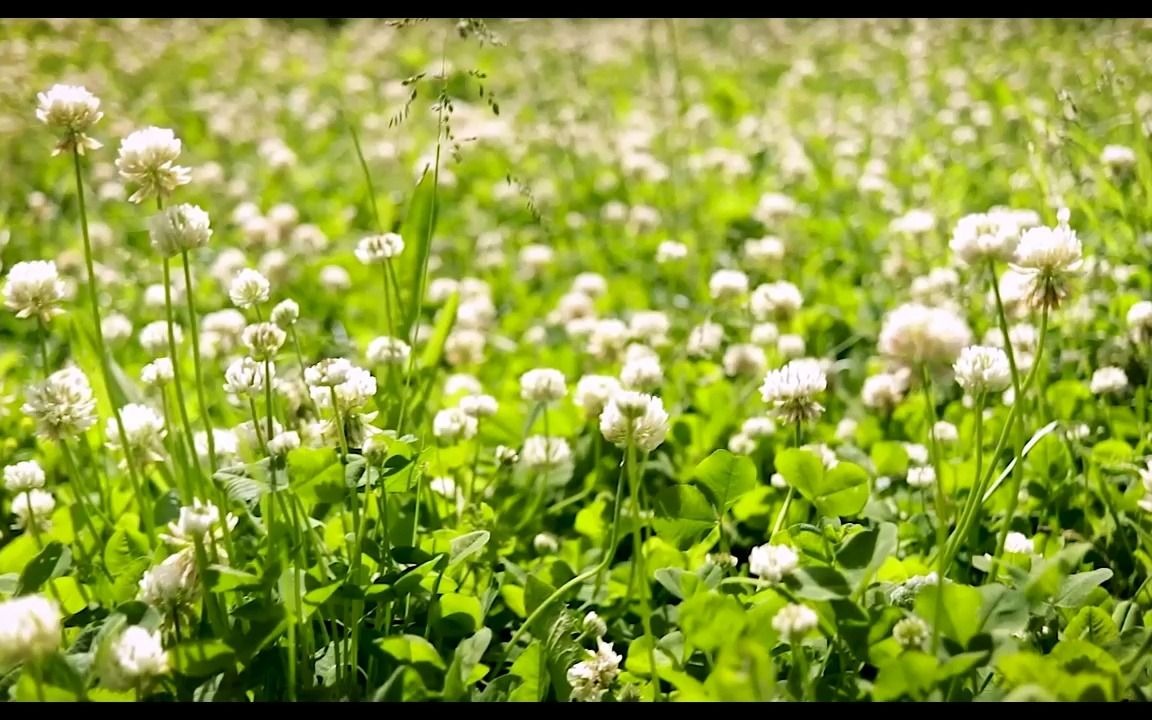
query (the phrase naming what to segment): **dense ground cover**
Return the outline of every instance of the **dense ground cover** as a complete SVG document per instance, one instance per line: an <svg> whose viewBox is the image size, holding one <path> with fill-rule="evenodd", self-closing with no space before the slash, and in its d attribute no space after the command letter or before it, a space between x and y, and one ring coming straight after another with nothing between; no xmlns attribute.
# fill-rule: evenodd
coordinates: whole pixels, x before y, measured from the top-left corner
<svg viewBox="0 0 1152 720"><path fill-rule="evenodd" d="M0 292L0 514L0 692L18 700L864 700L1144 699L1149 689L1152 327L1152 97L1148 21L352 21L332 29L269 21L8 20L0 28Z"/></svg>

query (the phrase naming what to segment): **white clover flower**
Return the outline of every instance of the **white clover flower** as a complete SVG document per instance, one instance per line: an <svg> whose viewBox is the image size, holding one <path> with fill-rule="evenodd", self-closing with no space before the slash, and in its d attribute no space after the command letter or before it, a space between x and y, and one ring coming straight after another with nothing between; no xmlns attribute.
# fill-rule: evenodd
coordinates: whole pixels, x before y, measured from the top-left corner
<svg viewBox="0 0 1152 720"><path fill-rule="evenodd" d="M572 455L571 448L566 439L554 437L546 437L537 435L526 438L520 452L520 463L529 470L535 472L541 472L560 467L572 462Z"/></svg>
<svg viewBox="0 0 1152 720"><path fill-rule="evenodd" d="M600 416L600 429L605 439L620 447L626 447L630 442L643 452L650 452L663 443L668 429L669 417L664 408L661 398L646 394L632 391L620 391L611 398Z"/></svg>
<svg viewBox="0 0 1152 720"><path fill-rule="evenodd" d="M101 332L106 342L115 344L123 341L132 336L133 328L131 320L126 316L120 313L115 313L104 317L101 323Z"/></svg>
<svg viewBox="0 0 1152 720"><path fill-rule="evenodd" d="M209 532L220 523L220 512L218 507L210 502L203 502L197 498L193 498L192 505L180 507L179 517L168 524L168 533L161 533L161 539L173 545L186 545L194 543L198 539L204 541Z"/></svg>
<svg viewBox="0 0 1152 720"><path fill-rule="evenodd" d="M758 441L754 438L742 432L731 435L729 439L727 447L730 452L741 455L749 455L756 451L758 447Z"/></svg>
<svg viewBox="0 0 1152 720"><path fill-rule="evenodd" d="M851 441L854 437L858 429L858 422L852 418L842 418L837 424L835 431L835 438L840 441L847 442Z"/></svg>
<svg viewBox="0 0 1152 720"><path fill-rule="evenodd" d="M777 430L776 424L770 418L759 416L746 419L741 426L741 432L746 435L752 438L763 438L771 436L775 434Z"/></svg>
<svg viewBox="0 0 1152 720"><path fill-rule="evenodd" d="M928 465L907 468L907 482L910 487L921 489L932 487L935 483L937 478L934 468Z"/></svg>
<svg viewBox="0 0 1152 720"><path fill-rule="evenodd" d="M722 344L724 337L724 327L718 324L707 321L692 328L688 335L686 351L690 357L703 358L711 357L718 351Z"/></svg>
<svg viewBox="0 0 1152 720"><path fill-rule="evenodd" d="M1013 531L1008 533L1005 538L1004 550L1009 553L1030 555L1034 553L1034 541L1021 533Z"/></svg>
<svg viewBox="0 0 1152 720"><path fill-rule="evenodd" d="M749 344L736 344L730 346L726 351L722 360L722 365L726 376L731 377L744 376L753 377L762 375L765 371L767 366L767 358L763 349L757 345Z"/></svg>
<svg viewBox="0 0 1152 720"><path fill-rule="evenodd" d="M908 457L911 462L916 465L926 465L929 461L929 450L925 445L917 443L904 443L903 446Z"/></svg>
<svg viewBox="0 0 1152 720"><path fill-rule="evenodd" d="M141 381L144 385L151 387L159 387L173 380L175 376L175 369L170 358L166 357L160 357L142 367L140 375Z"/></svg>
<svg viewBox="0 0 1152 720"><path fill-rule="evenodd" d="M244 268L233 277L229 289L229 296L233 304L240 308L248 308L267 301L270 295L270 283L259 271L249 268Z"/></svg>
<svg viewBox="0 0 1152 720"><path fill-rule="evenodd" d="M571 698L577 702L600 702L619 674L619 667L623 658L613 650L613 644L604 642L602 638L597 638L597 648L596 652L588 651L585 659L573 665L566 673L566 677L572 689Z"/></svg>
<svg viewBox="0 0 1152 720"><path fill-rule="evenodd" d="M957 442L959 438L959 431L955 424L945 421L937 421L932 428L932 434L936 441L943 444L951 444Z"/></svg>
<svg viewBox="0 0 1152 720"><path fill-rule="evenodd" d="M26 261L17 263L10 268L2 293L6 307L15 312L18 318L26 318L35 317L42 322L47 322L64 312L59 306L67 299L67 288L64 282L59 276L56 264L52 261Z"/></svg>
<svg viewBox="0 0 1152 720"><path fill-rule="evenodd" d="M895 233L918 235L930 232L935 228L936 220L935 215L928 211L920 209L913 209L900 216L893 219L889 225L889 230Z"/></svg>
<svg viewBox="0 0 1152 720"><path fill-rule="evenodd" d="M751 328L750 335L751 342L762 347L768 347L776 344L781 336L777 324L770 322L757 323Z"/></svg>
<svg viewBox="0 0 1152 720"><path fill-rule="evenodd" d="M178 204L166 208L149 219L149 234L152 247L165 258L208 245L213 233L208 213L198 206L190 204Z"/></svg>
<svg viewBox="0 0 1152 720"><path fill-rule="evenodd" d="M606 279L601 274L590 272L582 272L575 277L572 284L572 290L585 295L591 298L597 298L602 296L606 293L608 288Z"/></svg>
<svg viewBox="0 0 1152 720"><path fill-rule="evenodd" d="M1132 148L1125 146L1113 144L1108 144L1102 150L1100 156L1100 162L1112 169L1126 169L1134 166L1137 161L1136 153Z"/></svg>
<svg viewBox="0 0 1152 720"><path fill-rule="evenodd" d="M583 619L581 624L583 632L587 635L597 638L602 638L607 632L607 626L604 620L594 611L589 611Z"/></svg>
<svg viewBox="0 0 1152 720"><path fill-rule="evenodd" d="M954 362L964 346L971 343L971 331L966 322L954 312L946 308L930 307L917 303L909 303L900 306L885 316L878 342L879 350L885 355L911 365Z"/></svg>
<svg viewBox="0 0 1152 720"><path fill-rule="evenodd" d="M145 571L139 583L141 600L147 604L172 613L190 607L197 597L200 586L196 563L194 548L188 547L170 555L159 564Z"/></svg>
<svg viewBox="0 0 1152 720"><path fill-rule="evenodd" d="M343 374L345 379L339 384L327 386L313 384L310 388L310 396L317 407L321 409L331 409L334 394L340 412L346 422L353 419L345 416L348 412L362 406L375 396L378 386L376 379L366 370L350 364ZM306 374L313 368L307 368Z"/></svg>
<svg viewBox="0 0 1152 720"><path fill-rule="evenodd" d="M538 368L525 372L520 378L521 398L534 403L546 403L561 399L566 395L567 391L564 375L558 370L547 368Z"/></svg>
<svg viewBox="0 0 1152 720"><path fill-rule="evenodd" d="M553 263L555 253L552 247L540 244L531 244L523 247L520 251L518 257L518 267L520 277L526 280L530 280L540 277L545 269Z"/></svg>
<svg viewBox="0 0 1152 720"><path fill-rule="evenodd" d="M997 347L981 346L976 345L963 348L953 367L957 383L965 390L976 395L1001 392L1011 385L1011 369L1008 357L1004 351Z"/></svg>
<svg viewBox="0 0 1152 720"><path fill-rule="evenodd" d="M225 466L235 462L239 452L239 439L235 432L226 429L212 428L212 435L213 445L215 452L215 463L219 466ZM209 455L208 436L206 431L197 431L193 437L193 445L198 458L206 464L211 464L213 460Z"/></svg>
<svg viewBox="0 0 1152 720"><path fill-rule="evenodd" d="M121 141L116 166L122 179L140 186L129 198L130 202L137 203L154 196L166 196L176 188L192 181L189 168L174 164L182 149L182 144L171 129L148 127L132 133Z"/></svg>
<svg viewBox="0 0 1152 720"><path fill-rule="evenodd" d="M972 266L982 266L995 261L1006 262L1012 260L1020 237L1020 229L1009 214L991 212L966 215L957 222L949 247L961 261Z"/></svg>
<svg viewBox="0 0 1152 720"><path fill-rule="evenodd" d="M137 624L123 629L110 647L108 652L103 654L98 653L97 669L101 684L112 690L122 692L146 685L150 680L166 674L169 670L168 655L163 648L160 630L150 632Z"/></svg>
<svg viewBox="0 0 1152 720"><path fill-rule="evenodd" d="M455 373L447 377L444 384L443 393L446 396L453 396L460 393L469 394L479 394L483 392L483 387L476 378L470 375L462 373Z"/></svg>
<svg viewBox="0 0 1152 720"><path fill-rule="evenodd" d="M663 369L658 358L650 355L641 355L625 362L620 374L620 382L623 387L632 390L651 390L659 387L664 381Z"/></svg>
<svg viewBox="0 0 1152 720"><path fill-rule="evenodd" d="M8 666L23 662L34 662L51 656L61 648L62 618L59 606L53 601L40 595L24 595L0 602L0 666Z"/></svg>
<svg viewBox="0 0 1152 720"><path fill-rule="evenodd" d="M271 321L280 328L285 330L295 325L299 318L300 312L300 308L298 303L291 299L285 299L275 305L270 315Z"/></svg>
<svg viewBox="0 0 1152 720"><path fill-rule="evenodd" d="M297 431L286 431L277 434L268 442L268 450L271 455L276 457L285 455L289 452L298 448L301 446L301 438ZM364 454L368 454L366 446Z"/></svg>
<svg viewBox="0 0 1152 720"><path fill-rule="evenodd" d="M428 285L427 294L428 302L436 306L442 305L450 296L458 291L458 283L454 278L440 277L431 280Z"/></svg>
<svg viewBox="0 0 1152 720"><path fill-rule="evenodd" d="M85 432L97 422L96 403L91 386L85 374L77 368L69 367L52 373L43 383L30 387L27 391L26 400L21 409L24 414L36 421L37 433L54 440L75 437Z"/></svg>
<svg viewBox="0 0 1152 720"><path fill-rule="evenodd" d="M241 357L230 363L225 372L225 382L223 389L228 393L245 396L256 396L264 390L265 384L268 379L265 375L265 364L248 357ZM269 363L269 368L272 372L272 378L275 378L275 368Z"/></svg>
<svg viewBox="0 0 1152 720"><path fill-rule="evenodd" d="M127 453L131 452L138 462L160 462L166 457L163 440L167 433L163 417L153 409L145 405L130 402L119 410L128 449L120 446L120 436L115 418L108 418L105 431L107 444L114 449Z"/></svg>
<svg viewBox="0 0 1152 720"><path fill-rule="evenodd" d="M600 375L586 375L581 377L576 386L573 397L574 403L584 411L586 418L598 418L611 397L621 390L620 384L615 377Z"/></svg>
<svg viewBox="0 0 1152 720"><path fill-rule="evenodd" d="M101 148L103 144L86 135L90 127L103 117L103 113L99 110L100 100L83 86L56 84L47 90L37 94L38 105L36 112L37 119L55 129L63 132L63 136L53 151L52 155L74 151L83 156L86 150L95 150Z"/></svg>
<svg viewBox="0 0 1152 720"><path fill-rule="evenodd" d="M46 477L44 471L36 461L30 460L20 462L4 467L3 472L4 486L7 491L14 494L44 487Z"/></svg>
<svg viewBox="0 0 1152 720"><path fill-rule="evenodd" d="M763 401L772 405L772 412L783 421L792 424L811 421L819 417L825 408L814 398L827 388L827 379L818 361L812 359L792 360L782 368L768 372L760 389Z"/></svg>
<svg viewBox="0 0 1152 720"><path fill-rule="evenodd" d="M444 356L449 365L454 367L462 365L478 364L483 362L487 341L487 335L482 331L465 327L458 327L451 332L445 340L444 349Z"/></svg>
<svg viewBox="0 0 1152 720"><path fill-rule="evenodd" d="M775 263L779 263L783 259L785 252L784 244L780 238L772 236L766 236L761 238L746 239L742 247L742 253L746 262L755 267L760 268L768 267Z"/></svg>
<svg viewBox="0 0 1152 720"><path fill-rule="evenodd" d="M1017 248L1013 269L1029 278L1027 301L1033 307L1057 308L1068 295L1068 278L1080 271L1083 265L1082 245L1075 231L1070 228L1062 213L1062 219L1056 227L1034 227L1024 232Z"/></svg>
<svg viewBox="0 0 1152 720"><path fill-rule="evenodd" d="M588 335L587 352L594 357L603 360L608 360L616 358L626 345L629 338L629 331L627 325L621 320L614 318L607 318L596 321Z"/></svg>
<svg viewBox="0 0 1152 720"><path fill-rule="evenodd" d="M435 438L445 444L453 444L462 440L467 440L472 438L477 434L478 422L476 418L466 413L459 408L449 408L437 412L433 419L433 434Z"/></svg>
<svg viewBox="0 0 1152 720"><path fill-rule="evenodd" d="M797 642L817 627L819 622L818 615L810 608L804 605L791 603L781 608L773 617L771 623L774 630L787 642Z"/></svg>
<svg viewBox="0 0 1152 720"><path fill-rule="evenodd" d="M350 361L344 358L326 358L315 364L306 368L304 376L305 382L311 387L334 387L344 383L348 380L350 371L354 367Z"/></svg>
<svg viewBox="0 0 1152 720"><path fill-rule="evenodd" d="M732 300L741 297L747 293L749 288L748 276L744 273L736 270L723 269L714 272L709 281L709 289L711 297L718 301Z"/></svg>
<svg viewBox="0 0 1152 720"><path fill-rule="evenodd" d="M675 241L662 241L659 245L656 252L656 262L663 265L678 262L687 258L688 253L688 249L685 244Z"/></svg>
<svg viewBox="0 0 1152 720"><path fill-rule="evenodd" d="M794 334L783 334L778 337L776 342L777 346L777 351L784 357L790 359L796 359L802 357L806 351L806 341L802 336Z"/></svg>
<svg viewBox="0 0 1152 720"><path fill-rule="evenodd" d="M764 544L753 548L750 553L749 560L749 569L751 573L770 583L778 583L787 575L794 571L798 566L798 556L795 551L785 545Z"/></svg>
<svg viewBox="0 0 1152 720"><path fill-rule="evenodd" d="M495 397L485 394L475 394L462 396L458 402L458 407L464 412L469 415L478 418L491 417L497 413L499 405Z"/></svg>
<svg viewBox="0 0 1152 720"><path fill-rule="evenodd" d="M803 303L803 298L798 288L790 282L782 281L758 285L752 292L749 298L749 307L754 317L761 321L773 319L783 320L791 317L799 310Z"/></svg>
<svg viewBox="0 0 1152 720"><path fill-rule="evenodd" d="M1113 394L1123 393L1129 387L1129 378L1123 369L1114 366L1097 369L1093 374L1090 383L1090 390L1094 395Z"/></svg>
<svg viewBox="0 0 1152 720"><path fill-rule="evenodd" d="M37 487L15 495L11 502L11 511L17 518L12 528L17 529L29 528L34 525L41 530L47 530L50 526L50 520L56 506L55 497L50 493Z"/></svg>
<svg viewBox="0 0 1152 720"><path fill-rule="evenodd" d="M169 356L173 355L173 349L169 343L169 324L165 321L161 320L149 323L142 328L138 336L138 340L145 351L154 357ZM172 325L172 338L178 346L183 342L183 332L180 325Z"/></svg>
<svg viewBox="0 0 1152 720"><path fill-rule="evenodd" d="M1126 323L1134 342L1145 342L1152 338L1152 301L1140 301L1133 304L1129 309L1126 315Z"/></svg>
<svg viewBox="0 0 1152 720"><path fill-rule="evenodd" d="M502 445L498 445L495 449L494 456L498 464L505 466L510 466L516 464L519 460L519 452L514 448Z"/></svg>
<svg viewBox="0 0 1152 720"><path fill-rule="evenodd" d="M376 338L370 342L366 350L366 357L369 363L376 365L402 365L408 361L411 353L411 347L404 341L398 338L384 336Z"/></svg>
<svg viewBox="0 0 1152 720"><path fill-rule="evenodd" d="M403 252L405 245L401 235L390 232L385 234L367 236L359 241L355 250L355 254L358 260L365 265L380 264L399 256Z"/></svg>
<svg viewBox="0 0 1152 720"><path fill-rule="evenodd" d="M329 292L342 292L348 290L351 286L351 278L347 270L337 265L327 265L320 269L319 280L322 287Z"/></svg>
<svg viewBox="0 0 1152 720"><path fill-rule="evenodd" d="M277 325L269 322L261 322L246 326L241 336L242 342L256 360L271 360L283 346L287 338L287 333Z"/></svg>
<svg viewBox="0 0 1152 720"><path fill-rule="evenodd" d="M904 650L915 649L923 649L932 635L930 628L925 621L918 617L912 616L900 620L893 626L892 637Z"/></svg>

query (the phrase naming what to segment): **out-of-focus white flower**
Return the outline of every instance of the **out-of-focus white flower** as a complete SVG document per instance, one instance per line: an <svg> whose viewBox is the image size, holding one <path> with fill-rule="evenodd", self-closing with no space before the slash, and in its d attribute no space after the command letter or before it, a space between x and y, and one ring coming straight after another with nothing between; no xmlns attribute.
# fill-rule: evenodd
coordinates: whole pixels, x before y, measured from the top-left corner
<svg viewBox="0 0 1152 720"><path fill-rule="evenodd" d="M436 439L445 444L451 444L474 437L477 431L478 425L477 419L458 408L449 408L437 412L433 419L433 434Z"/></svg>
<svg viewBox="0 0 1152 720"><path fill-rule="evenodd" d="M52 514L55 510L56 502L53 494L38 488L34 488L16 495L11 502L11 510L16 518L13 528L18 529L24 529L34 526L41 530L49 529Z"/></svg>
<svg viewBox="0 0 1152 720"><path fill-rule="evenodd" d="M945 421L939 421L932 426L932 434L936 441L943 444L949 444L957 442L959 437L959 432L957 427L952 423Z"/></svg>
<svg viewBox="0 0 1152 720"><path fill-rule="evenodd" d="M152 247L164 257L169 257L207 245L213 233L208 213L198 206L190 204L178 204L166 208L149 219L149 233Z"/></svg>
<svg viewBox="0 0 1152 720"><path fill-rule="evenodd" d="M188 547L168 556L164 561L144 572L139 584L140 590L139 597L144 603L171 613L188 608L195 601L200 587L194 548Z"/></svg>
<svg viewBox="0 0 1152 720"><path fill-rule="evenodd" d="M778 337L776 343L778 352L784 357L790 359L796 359L802 357L806 351L806 344L805 340L802 336L794 334L783 334Z"/></svg>
<svg viewBox="0 0 1152 720"><path fill-rule="evenodd" d="M818 616L810 607L792 603L781 608L774 616L771 623L774 628L786 642L797 642L817 627L819 620Z"/></svg>
<svg viewBox="0 0 1152 720"><path fill-rule="evenodd" d="M558 370L547 368L538 368L525 372L520 379L521 397L525 400L536 403L546 403L563 398L567 391L564 375Z"/></svg>
<svg viewBox="0 0 1152 720"><path fill-rule="evenodd" d="M722 363L725 374L730 377L745 376L752 377L762 375L767 367L767 359L764 351L761 347L751 344L736 344L729 347L723 356Z"/></svg>
<svg viewBox="0 0 1152 720"><path fill-rule="evenodd" d="M660 386L664 380L664 375L662 367L658 358L651 355L641 355L625 362L620 374L620 382L623 387L632 390L651 390Z"/></svg>
<svg viewBox="0 0 1152 720"><path fill-rule="evenodd" d="M1128 388L1129 380L1123 368L1112 366L1097 369L1093 374L1090 383L1090 390L1094 395L1113 394L1121 394Z"/></svg>
<svg viewBox="0 0 1152 720"><path fill-rule="evenodd" d="M402 365L408 361L411 353L411 347L404 341L398 338L383 336L371 341L366 350L366 357L369 363L375 365Z"/></svg>
<svg viewBox="0 0 1152 720"><path fill-rule="evenodd" d="M167 433L163 417L153 409L145 405L130 402L119 410L123 429L128 448L120 447L120 434L115 418L109 418L105 430L106 440L109 447L126 453L130 452L137 462L160 462L166 457L163 440Z"/></svg>
<svg viewBox="0 0 1152 720"><path fill-rule="evenodd" d="M928 464L923 466L910 467L907 472L907 482L910 487L921 489L931 487L936 483L936 474L934 468Z"/></svg>
<svg viewBox="0 0 1152 720"><path fill-rule="evenodd" d="M1005 540L1004 551L1016 554L1030 554L1034 553L1034 541L1021 533L1016 531L1007 533Z"/></svg>
<svg viewBox="0 0 1152 720"><path fill-rule="evenodd" d="M903 649L923 649L930 637L931 631L926 622L919 617L913 616L898 621L893 627L892 636Z"/></svg>
<svg viewBox="0 0 1152 720"><path fill-rule="evenodd" d="M718 324L707 321L692 328L688 335L686 351L689 356L699 358L704 358L712 356L719 350L724 338L724 327Z"/></svg>
<svg viewBox="0 0 1152 720"><path fill-rule="evenodd" d="M40 595L24 595L0 602L0 666L7 666L23 662L32 662L49 657L58 651L61 644L62 618L59 606L53 601Z"/></svg>
<svg viewBox="0 0 1152 720"><path fill-rule="evenodd" d="M46 477L44 471L35 460L16 462L3 468L4 487L7 491L14 494L44 487Z"/></svg>
<svg viewBox="0 0 1152 720"><path fill-rule="evenodd" d="M585 634L597 638L602 638L607 632L607 626L604 620L594 611L589 611L582 620L582 628Z"/></svg>
<svg viewBox="0 0 1152 720"><path fill-rule="evenodd" d="M886 314L878 342L878 347L883 354L913 366L922 364L945 363L953 362L965 346L971 342L971 331L966 322L954 312L946 308L930 307L917 303L907 303Z"/></svg>
<svg viewBox="0 0 1152 720"><path fill-rule="evenodd" d="M1130 168L1136 164L1137 158L1135 151L1131 147L1113 144L1108 144L1102 150L1100 156L1100 162L1112 169L1117 170Z"/></svg>
<svg viewBox="0 0 1152 720"><path fill-rule="evenodd" d="M752 292L749 298L749 307L754 317L761 321L773 319L784 320L791 317L799 310L803 303L803 298L798 288L790 282L782 281L758 285Z"/></svg>
<svg viewBox="0 0 1152 720"><path fill-rule="evenodd" d="M976 395L1001 392L1011 385L1011 367L1006 353L1001 348L975 345L963 348L953 367L957 383L967 391Z"/></svg>
<svg viewBox="0 0 1152 720"><path fill-rule="evenodd" d="M355 250L355 255L360 262L366 265L383 263L398 256L403 252L405 245L401 235L394 233L386 233L379 235L373 235L365 237L359 241Z"/></svg>
<svg viewBox="0 0 1152 720"><path fill-rule="evenodd" d="M530 471L541 472L560 467L570 462L572 458L571 447L564 438L537 436L526 437L520 452L520 463Z"/></svg>
<svg viewBox="0 0 1152 720"><path fill-rule="evenodd" d="M146 685L149 681L168 672L168 654L163 648L160 631L149 631L139 625L133 625L124 629L110 646L107 653L98 653L97 668L101 684L112 690L121 692Z"/></svg>
<svg viewBox="0 0 1152 720"><path fill-rule="evenodd" d="M591 418L598 418L611 397L621 390L620 384L615 377L600 375L586 375L581 377L576 386L573 398L576 405L583 409L586 417Z"/></svg>
<svg viewBox="0 0 1152 720"><path fill-rule="evenodd" d="M799 558L795 551L785 545L778 545L766 544L752 548L749 558L749 569L751 573L770 583L778 583L797 568Z"/></svg>
<svg viewBox="0 0 1152 720"><path fill-rule="evenodd" d="M485 394L476 394L472 395L465 395L459 401L458 406L462 411L471 416L478 418L490 417L496 414L499 406L495 397Z"/></svg>
<svg viewBox="0 0 1152 720"><path fill-rule="evenodd" d="M143 384L150 387L159 387L173 380L175 376L175 369L170 358L166 357L160 357L147 364L141 368L140 379Z"/></svg>
<svg viewBox="0 0 1152 720"><path fill-rule="evenodd" d="M271 321L280 328L286 330L290 327L294 326L299 318L300 312L300 308L298 303L291 299L285 299L275 305L270 315Z"/></svg>
<svg viewBox="0 0 1152 720"><path fill-rule="evenodd" d="M966 215L957 222L950 244L951 251L963 262L972 266L979 267L995 261L1007 262L1013 258L1020 236L1020 229L1010 214L992 212Z"/></svg>
<svg viewBox="0 0 1152 720"><path fill-rule="evenodd" d="M285 455L289 452L301 446L301 438L297 431L286 431L275 435L268 443L268 450L271 455L277 457ZM368 454L366 447L365 454Z"/></svg>
<svg viewBox="0 0 1152 720"><path fill-rule="evenodd" d="M265 375L265 364L248 357L237 359L230 363L225 372L225 383L223 388L226 392L237 395L254 396L263 391L265 384L268 380ZM272 372L272 378L276 377L274 367L269 364L269 368Z"/></svg>
<svg viewBox="0 0 1152 720"><path fill-rule="evenodd" d="M890 410L901 402L907 389L908 378L906 373L892 372L894 373L881 373L867 377L862 385L861 396L863 404L868 408Z"/></svg>
<svg viewBox="0 0 1152 720"><path fill-rule="evenodd" d="M749 288L749 281L746 274L737 270L722 269L714 272L709 281L709 288L711 296L714 300L723 301L736 299L746 294Z"/></svg>
<svg viewBox="0 0 1152 720"><path fill-rule="evenodd" d="M271 360L281 348L286 340L288 334L277 325L269 322L263 322L250 325L244 328L241 338L243 343L254 358L258 360Z"/></svg>
<svg viewBox="0 0 1152 720"><path fill-rule="evenodd" d="M668 264L684 260L688 254L687 246L682 243L674 241L662 241L658 247L656 253L656 262L659 264Z"/></svg>

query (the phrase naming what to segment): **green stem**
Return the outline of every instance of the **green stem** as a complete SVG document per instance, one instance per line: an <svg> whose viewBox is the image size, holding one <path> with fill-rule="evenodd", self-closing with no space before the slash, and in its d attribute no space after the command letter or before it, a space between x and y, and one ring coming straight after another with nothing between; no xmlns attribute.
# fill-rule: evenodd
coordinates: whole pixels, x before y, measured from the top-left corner
<svg viewBox="0 0 1152 720"><path fill-rule="evenodd" d="M930 459L935 475L934 489L935 489L937 571L941 588L943 589L947 538L947 516L943 486L943 480L940 470L939 451L934 430L937 420L935 403L931 390L931 379L927 365L922 363L921 368L922 389L927 412ZM934 609L932 652L936 652L939 646L939 630L941 622L944 599L942 590L937 594Z"/></svg>
<svg viewBox="0 0 1152 720"><path fill-rule="evenodd" d="M643 509L641 497L641 462L634 444L630 443L627 452L627 462L633 517L633 560L639 581L639 590L641 602L641 618L644 631L649 640L648 647L648 658L652 676L654 699L660 701L660 682L655 657L655 644L657 640L652 630L651 584L647 571L645 553L643 547Z"/></svg>
<svg viewBox="0 0 1152 720"><path fill-rule="evenodd" d="M184 433L187 440L187 446L191 459L192 465L196 470L198 483L203 481L202 472L198 455L195 451L194 434L188 414L184 397L181 376L180 365L175 338L175 317L171 294L171 280L170 259L166 256L163 260L163 277L165 296L165 302L170 359L173 367L173 379L179 415ZM191 290L187 287L186 292Z"/></svg>
<svg viewBox="0 0 1152 720"><path fill-rule="evenodd" d="M188 250L183 250L181 254L185 284L185 291L193 353L194 374L196 385L199 408L205 431L209 458L209 465L213 475L217 469L214 434L205 393L205 385L202 374L197 313L194 296L194 286L192 282Z"/></svg>
<svg viewBox="0 0 1152 720"><path fill-rule="evenodd" d="M790 484L783 504L780 511L775 520L769 538L772 539L782 528L787 517L790 507L795 495L795 488ZM803 426L798 421L795 425L794 447L800 448L802 444Z"/></svg>
<svg viewBox="0 0 1152 720"><path fill-rule="evenodd" d="M1022 479L1022 462L1023 442L1018 442L1016 460L1009 486L1008 507L1002 522L993 559L998 561L1003 553L1004 546L1019 500L1019 492ZM1046 303L1041 310L1041 322L1037 350L1033 365L1023 385L1021 394L1016 397L1013 404L1014 408L1020 406L1024 401L1023 393L1029 389L1042 363L1046 338L1049 327L1050 311ZM1021 426L1018 437L1023 438L1022 418L1023 410L1017 414L1017 421ZM994 577L997 571L993 570L988 577ZM995 561L991 567L997 567Z"/></svg>
<svg viewBox="0 0 1152 720"><path fill-rule="evenodd" d="M110 355L104 338L97 290L93 256L82 176L82 163L80 153L73 151L73 163L87 278L88 296L94 327L97 350L106 391L113 414L121 447L125 449L127 467L134 490L138 493L140 486L137 467L134 459L128 449L129 445L118 402L112 391L114 383L110 365ZM150 512L143 512L144 520L151 544L152 525Z"/></svg>

